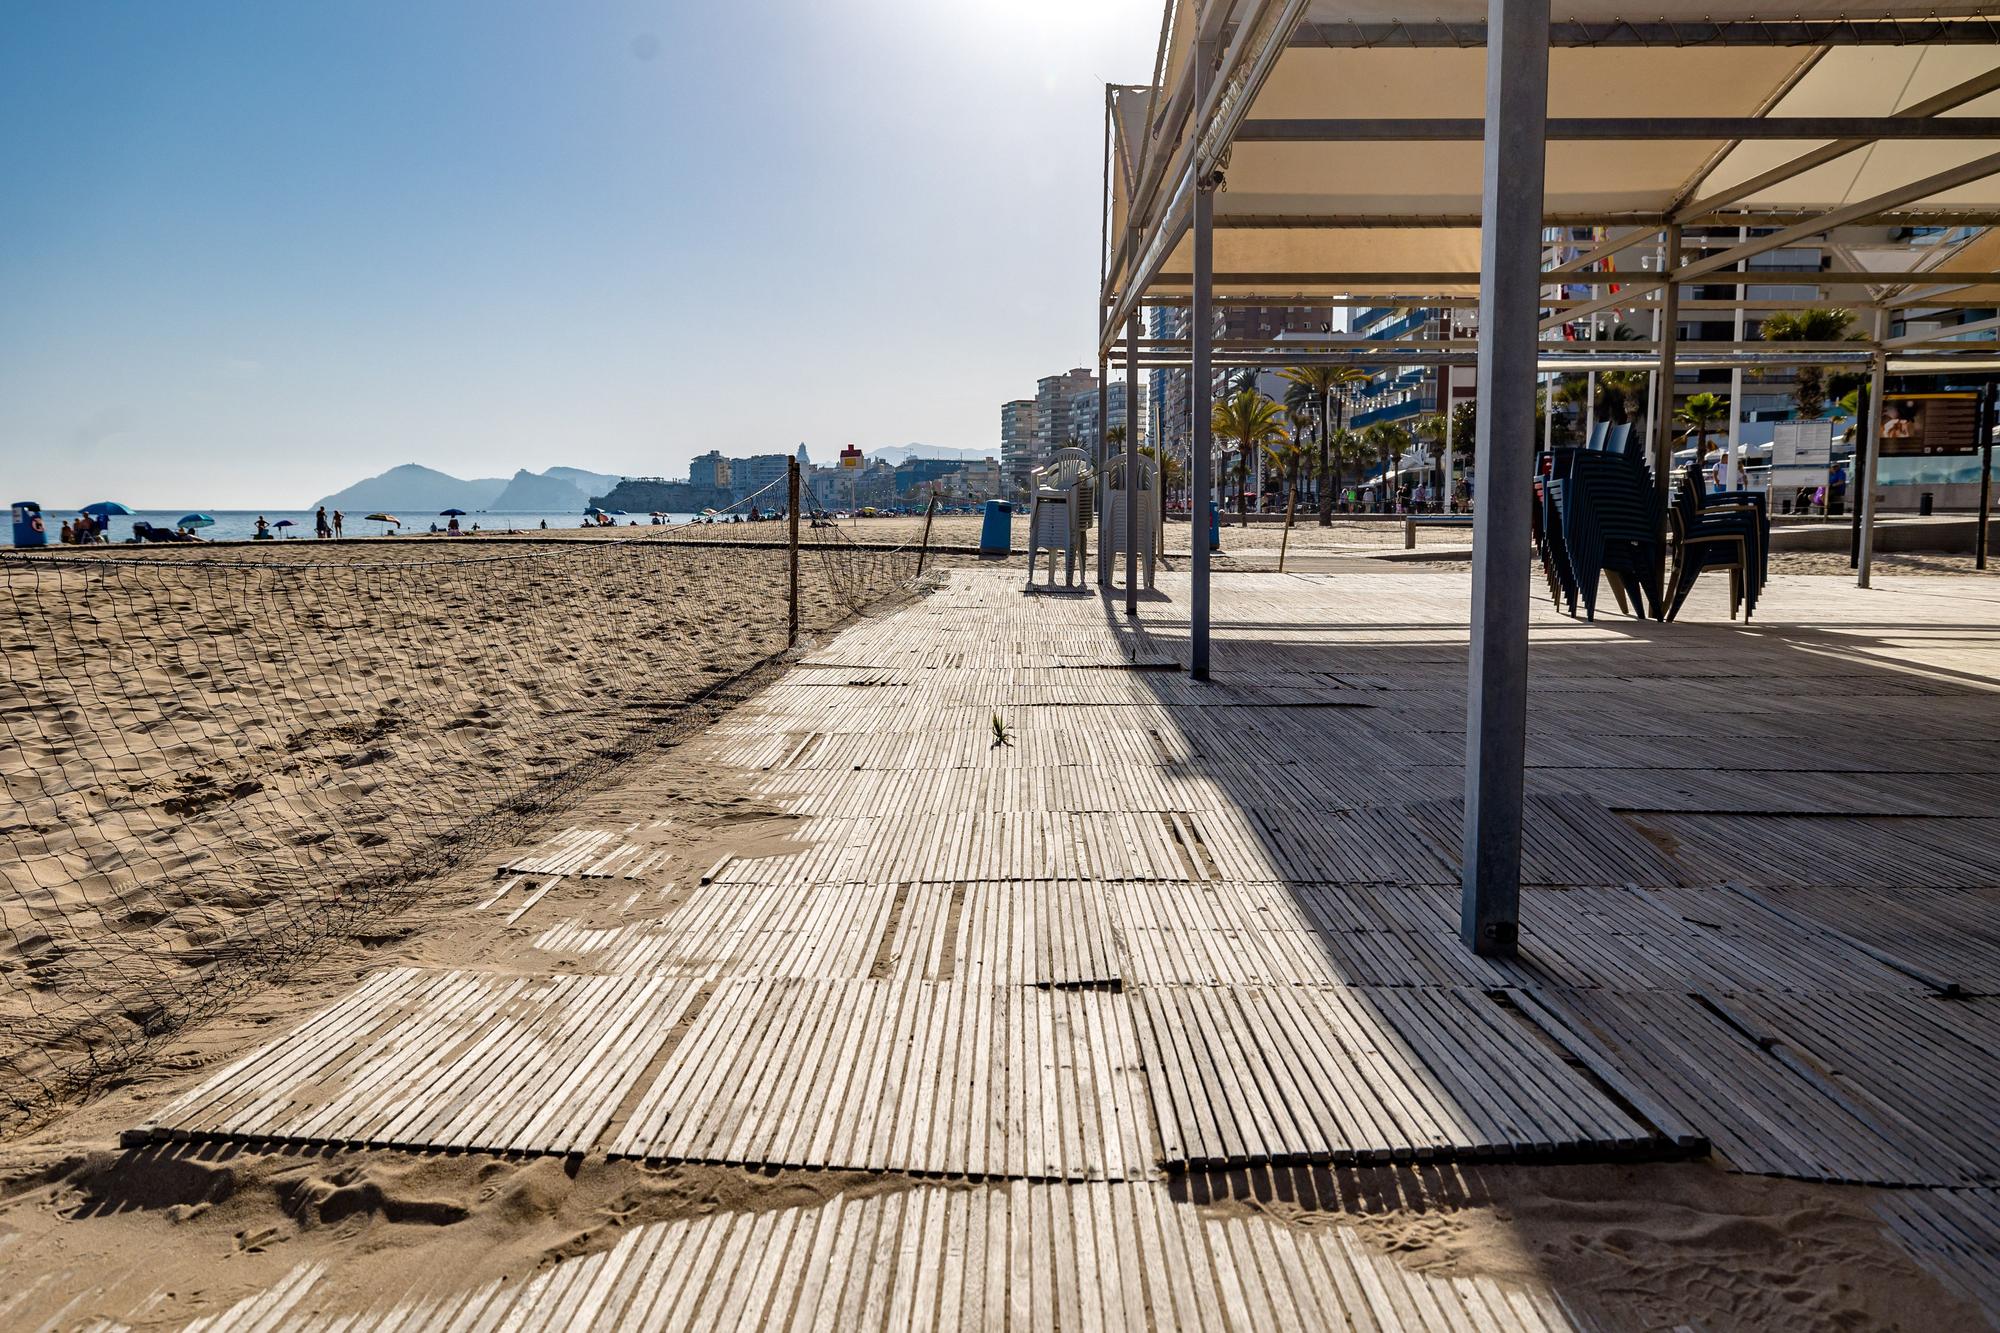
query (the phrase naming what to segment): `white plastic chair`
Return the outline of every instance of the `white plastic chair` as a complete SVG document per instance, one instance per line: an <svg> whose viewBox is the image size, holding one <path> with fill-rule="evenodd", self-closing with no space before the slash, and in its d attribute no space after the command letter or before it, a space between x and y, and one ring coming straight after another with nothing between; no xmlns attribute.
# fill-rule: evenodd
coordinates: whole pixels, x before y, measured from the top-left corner
<svg viewBox="0 0 2000 1333"><path fill-rule="evenodd" d="M1065 559L1065 586L1074 586L1082 536L1090 520L1092 474L1088 454L1080 448L1065 448L1055 451L1048 464L1030 474L1032 500L1030 504L1028 582L1032 588L1036 561L1046 553L1046 585L1054 587L1054 554L1061 550Z"/></svg>
<svg viewBox="0 0 2000 1333"><path fill-rule="evenodd" d="M1109 462L1103 472L1102 496L1106 525L1098 556L1100 581L1109 584L1113 573L1120 568L1127 545L1126 534L1125 459L1120 455ZM1157 459L1147 455L1139 455L1138 539L1143 568L1143 586L1149 590L1155 586L1155 562L1162 531L1161 502L1163 498Z"/></svg>

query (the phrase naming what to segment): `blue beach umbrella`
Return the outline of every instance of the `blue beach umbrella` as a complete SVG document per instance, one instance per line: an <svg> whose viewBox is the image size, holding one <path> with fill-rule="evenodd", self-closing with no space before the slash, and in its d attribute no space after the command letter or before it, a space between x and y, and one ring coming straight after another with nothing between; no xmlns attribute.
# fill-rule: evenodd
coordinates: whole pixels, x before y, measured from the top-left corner
<svg viewBox="0 0 2000 1333"><path fill-rule="evenodd" d="M198 512L182 515L174 524L175 528L186 529L203 528L215 525L216 520L212 516Z"/></svg>
<svg viewBox="0 0 2000 1333"><path fill-rule="evenodd" d="M90 515L94 518L101 519L112 516L128 516L134 512L127 506L118 502L102 501L84 506L79 512Z"/></svg>
<svg viewBox="0 0 2000 1333"><path fill-rule="evenodd" d="M439 512L439 516L451 517L464 516L467 512L462 509L456 508L449 508Z"/></svg>

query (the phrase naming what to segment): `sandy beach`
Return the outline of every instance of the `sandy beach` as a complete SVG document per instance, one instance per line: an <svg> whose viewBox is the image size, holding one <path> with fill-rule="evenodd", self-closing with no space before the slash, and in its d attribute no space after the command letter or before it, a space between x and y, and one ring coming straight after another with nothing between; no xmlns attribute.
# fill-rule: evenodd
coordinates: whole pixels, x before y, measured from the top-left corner
<svg viewBox="0 0 2000 1333"><path fill-rule="evenodd" d="M122 547L0 562L7 604L8 742L0 750L0 788L11 814L0 839L0 976L0 1117L31 1117L108 1078L187 1020L222 1006L255 976L281 976L313 950L357 931L437 866L705 719L787 644L786 553L746 539L739 550L671 541L604 541L582 533L555 543L349 541L143 551ZM914 557L809 542L801 556L802 633L813 636L893 594L915 574Z"/></svg>

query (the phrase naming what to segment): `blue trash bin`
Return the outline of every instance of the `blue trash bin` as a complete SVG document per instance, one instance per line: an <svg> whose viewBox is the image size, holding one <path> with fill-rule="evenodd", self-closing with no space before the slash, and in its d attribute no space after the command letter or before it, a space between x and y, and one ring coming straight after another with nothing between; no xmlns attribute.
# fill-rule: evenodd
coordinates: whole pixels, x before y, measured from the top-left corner
<svg viewBox="0 0 2000 1333"><path fill-rule="evenodd" d="M1219 549L1219 517L1217 503L1211 500L1208 505L1209 515L1209 547L1211 551Z"/></svg>
<svg viewBox="0 0 2000 1333"><path fill-rule="evenodd" d="M30 501L12 502L13 544L17 547L33 547L47 545L48 535L39 503Z"/></svg>
<svg viewBox="0 0 2000 1333"><path fill-rule="evenodd" d="M1011 554L1011 518L1013 510L1011 503L1001 500L990 500L985 502L980 547L980 554L1006 556Z"/></svg>

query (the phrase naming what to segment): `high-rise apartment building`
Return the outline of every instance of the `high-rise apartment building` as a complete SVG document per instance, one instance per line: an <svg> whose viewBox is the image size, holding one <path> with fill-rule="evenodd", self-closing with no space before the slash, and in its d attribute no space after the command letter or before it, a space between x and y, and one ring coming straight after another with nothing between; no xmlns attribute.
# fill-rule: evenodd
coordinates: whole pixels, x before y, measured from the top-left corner
<svg viewBox="0 0 2000 1333"><path fill-rule="evenodd" d="M1189 373L1184 369L1155 369L1147 373L1147 441L1168 457L1186 459L1191 445L1191 399ZM1189 326L1187 307L1161 306L1148 309L1144 318L1149 336L1158 339L1180 339L1188 336Z"/></svg>
<svg viewBox="0 0 2000 1333"><path fill-rule="evenodd" d="M1088 430L1079 433L1069 411L1069 401L1080 393L1096 387L1097 381L1093 372L1085 368L1076 368L1062 374L1042 378L1038 383L1036 402L1037 414L1035 443L1037 460L1046 459L1055 449L1065 446L1073 439L1080 443L1088 439Z"/></svg>
<svg viewBox="0 0 2000 1333"><path fill-rule="evenodd" d="M1029 474L1036 465L1037 431L1037 401L1030 399L1021 399L1003 403L1001 410L1001 463L1004 490L1012 496L1025 492Z"/></svg>
<svg viewBox="0 0 2000 1333"><path fill-rule="evenodd" d="M1075 440L1088 450L1096 440L1098 401L1101 392L1106 401L1106 432L1114 428L1122 430L1126 424L1127 389L1124 381L1115 381L1103 389L1093 386L1074 395L1067 402L1068 426L1065 434L1066 440ZM1139 443L1147 442L1146 404L1142 393L1139 403Z"/></svg>

